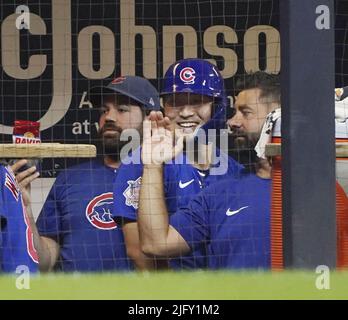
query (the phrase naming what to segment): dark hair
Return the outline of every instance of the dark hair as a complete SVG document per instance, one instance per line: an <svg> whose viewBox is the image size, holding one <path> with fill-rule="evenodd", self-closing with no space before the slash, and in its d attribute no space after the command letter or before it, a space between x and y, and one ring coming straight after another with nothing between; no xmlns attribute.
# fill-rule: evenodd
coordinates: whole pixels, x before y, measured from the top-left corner
<svg viewBox="0 0 348 320"><path fill-rule="evenodd" d="M235 85L235 95L244 90L257 88L261 90L261 94L260 97L270 96L276 101L280 103L281 88L280 87L280 74L275 74L267 73L263 71L256 71L258 72L244 74L236 78Z"/></svg>

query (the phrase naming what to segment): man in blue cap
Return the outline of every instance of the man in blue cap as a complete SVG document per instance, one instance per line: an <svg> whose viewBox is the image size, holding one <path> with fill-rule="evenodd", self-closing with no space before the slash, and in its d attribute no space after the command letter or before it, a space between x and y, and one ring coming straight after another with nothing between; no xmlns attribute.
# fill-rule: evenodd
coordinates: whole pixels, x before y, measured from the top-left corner
<svg viewBox="0 0 348 320"><path fill-rule="evenodd" d="M157 169L164 172L160 183L164 185L164 194L169 215L186 205L193 196L211 184L224 178L238 176L243 168L230 157L217 149L211 148L212 144L207 144L206 134L209 129L219 130L225 127L228 101L224 85L224 80L216 66L202 59L183 59L172 64L165 74L163 88L161 92L164 108L164 113L170 121L170 128L178 139L184 138L193 144L187 143L186 148L172 163L167 163ZM162 259L155 260L143 254L140 247L137 220L138 214L148 214L144 212L138 213L138 203L142 176L148 169L144 160L145 165L132 163L127 165L122 164L115 180L114 197L115 195L114 215L117 222L122 224L122 228L125 238L128 254L135 263L138 269L149 269L163 266ZM196 250L168 262L173 269L188 269L205 268L207 260L205 249L201 247Z"/></svg>
<svg viewBox="0 0 348 320"><path fill-rule="evenodd" d="M115 79L106 86L92 88L89 93L92 104L100 110L99 127L99 135L102 147L102 160L92 160L70 168L60 173L51 189L37 221L38 236L36 245L39 256L39 266L41 271L59 270L67 272L79 271L84 272L95 272L133 269L127 257L122 232L112 218L113 202L113 180L121 162L120 151L123 145L120 138L123 131L129 129L140 132L144 118L151 110L160 110L160 103L157 90L144 78L133 76L123 76Z"/></svg>

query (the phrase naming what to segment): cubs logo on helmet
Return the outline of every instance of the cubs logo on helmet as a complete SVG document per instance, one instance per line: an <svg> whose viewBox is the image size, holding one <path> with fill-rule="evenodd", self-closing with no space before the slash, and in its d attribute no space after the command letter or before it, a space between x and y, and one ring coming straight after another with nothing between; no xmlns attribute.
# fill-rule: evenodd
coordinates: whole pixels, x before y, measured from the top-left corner
<svg viewBox="0 0 348 320"><path fill-rule="evenodd" d="M113 192L105 193L100 195L93 198L88 204L86 208L86 216L89 222L95 227L102 230L111 230L117 228L116 224L112 217L113 197Z"/></svg>
<svg viewBox="0 0 348 320"><path fill-rule="evenodd" d="M212 118L206 122L201 128L206 132L210 129L221 129L225 127L226 119L226 111L230 106L230 102L226 95L223 78L217 67L204 59L192 58L180 60L171 65L166 72L164 78L161 96L180 93L187 93L201 95L211 97L214 103Z"/></svg>
<svg viewBox="0 0 348 320"><path fill-rule="evenodd" d="M195 70L193 68L189 67L184 67L180 72L179 76L182 81L186 84L194 84L194 81L196 77L195 74Z"/></svg>
<svg viewBox="0 0 348 320"><path fill-rule="evenodd" d="M195 59L191 58L180 60L170 66L166 72L164 78L163 89L162 87L161 95L177 93L190 93L204 95L224 100L225 96L224 81L222 76L216 66L205 60L201 59Z"/></svg>

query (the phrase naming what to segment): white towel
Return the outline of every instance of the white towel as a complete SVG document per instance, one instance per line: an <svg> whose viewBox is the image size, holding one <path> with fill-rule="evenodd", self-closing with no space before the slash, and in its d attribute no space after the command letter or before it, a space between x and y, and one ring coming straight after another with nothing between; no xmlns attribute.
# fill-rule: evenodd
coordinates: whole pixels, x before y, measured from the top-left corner
<svg viewBox="0 0 348 320"><path fill-rule="evenodd" d="M281 116L281 109L279 108L273 111L269 114L267 116L261 132L259 140L255 147L255 150L259 158L266 159L265 152L265 148L266 144L271 142L272 135L273 129L275 123ZM345 122L348 118L348 87L342 88L335 88L335 118L337 122Z"/></svg>
<svg viewBox="0 0 348 320"><path fill-rule="evenodd" d="M346 99L339 101L335 101L335 119L339 122L345 122L348 117L348 98L344 98Z"/></svg>
<svg viewBox="0 0 348 320"><path fill-rule="evenodd" d="M344 87L342 88L335 88L335 118L337 122L345 122L348 117L348 87Z"/></svg>
<svg viewBox="0 0 348 320"><path fill-rule="evenodd" d="M265 122L262 128L259 140L255 147L255 150L259 158L266 159L265 150L265 148L266 144L270 142L272 138L272 134L274 125L276 122L281 116L281 110L282 109L278 108L273 111L267 115Z"/></svg>

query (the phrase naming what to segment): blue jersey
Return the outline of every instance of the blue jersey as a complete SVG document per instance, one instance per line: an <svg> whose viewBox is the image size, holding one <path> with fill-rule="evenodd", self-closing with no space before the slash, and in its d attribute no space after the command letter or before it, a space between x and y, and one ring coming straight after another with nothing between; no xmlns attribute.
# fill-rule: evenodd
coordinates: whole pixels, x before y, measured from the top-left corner
<svg viewBox="0 0 348 320"><path fill-rule="evenodd" d="M60 262L56 268L66 272L77 271L86 271L127 270L132 269L131 263L127 257L124 242L123 233L112 218L113 202L114 197L112 192L115 170L106 166L98 161L94 160L67 169L58 176L49 194L37 221L37 225L40 235L51 238L58 242L60 246Z"/></svg>
<svg viewBox="0 0 348 320"><path fill-rule="evenodd" d="M203 191L192 200L187 207L180 210L170 217L170 224L180 233L192 250L204 246L208 247L208 265L210 269L233 268L270 268L270 209L271 179L262 179L254 175L248 175L236 180L232 179L227 180L222 183L213 185Z"/></svg>
<svg viewBox="0 0 348 320"><path fill-rule="evenodd" d="M244 167L226 155L221 154L228 165L227 171L222 175L210 174L210 170L205 171L201 171L188 164L185 157L182 153L176 160L180 157L183 164L174 164L178 162L169 163L164 165L164 185L165 197L168 213L172 214L182 207L186 207L192 197L203 189L211 184L227 177L232 177L239 176ZM115 199L114 208L114 214L116 221L123 219L130 221L136 221L141 180L143 169L143 164L122 164L115 180L114 189L114 195L120 195ZM204 248L198 248L190 254L180 258L175 259L171 259L170 264L172 268L177 269L206 268L206 253ZM140 149L137 149L135 158L139 159ZM219 162L213 167L218 168Z"/></svg>
<svg viewBox="0 0 348 320"><path fill-rule="evenodd" d="M32 272L36 272L38 269L38 256L33 243L33 235L30 226L29 220L22 200L22 196L19 187L11 170L6 167L0 166L0 179L1 183L0 188L0 257L0 271L9 272L15 272L18 266L25 266Z"/></svg>

